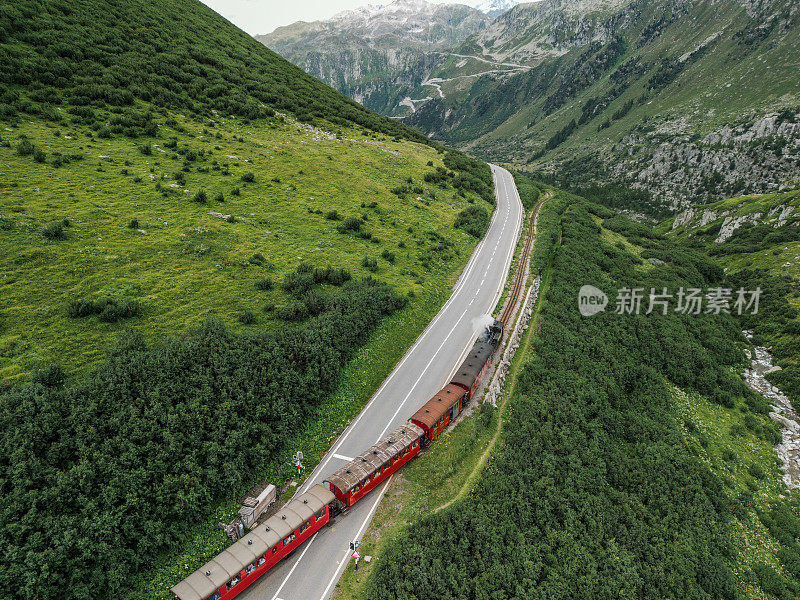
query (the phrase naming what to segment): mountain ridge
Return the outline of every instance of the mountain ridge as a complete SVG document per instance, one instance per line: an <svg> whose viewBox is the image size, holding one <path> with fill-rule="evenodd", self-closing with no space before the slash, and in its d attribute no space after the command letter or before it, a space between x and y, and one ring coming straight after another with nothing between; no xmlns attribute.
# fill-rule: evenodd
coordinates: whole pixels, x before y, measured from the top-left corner
<svg viewBox="0 0 800 600"><path fill-rule="evenodd" d="M800 51L800 8L787 0L702 0L697 2L640 0L546 0L512 7L459 44L426 53L424 60L407 61L399 71L371 69L368 86L361 90L335 81L338 76L363 60L364 45L356 38L344 53L319 53L312 71L366 105L412 126L433 138L492 161L518 166L545 178L563 177L554 183L618 183L650 193L658 203L675 208L738 194L768 192L799 176L800 136L793 125L800 117L800 81L796 76Z"/></svg>

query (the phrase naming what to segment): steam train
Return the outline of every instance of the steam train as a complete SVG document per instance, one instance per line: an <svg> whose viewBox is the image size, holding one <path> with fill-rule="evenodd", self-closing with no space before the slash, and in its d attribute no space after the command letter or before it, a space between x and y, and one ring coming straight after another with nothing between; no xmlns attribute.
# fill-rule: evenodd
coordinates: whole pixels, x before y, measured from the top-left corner
<svg viewBox="0 0 800 600"><path fill-rule="evenodd" d="M255 527L240 539L170 590L178 600L228 600L235 597L329 522L332 516L348 509L413 458L428 445L458 416L469 401L491 363L502 334L503 323L495 320L477 340L451 381L422 407L404 424L323 481L293 499L274 515Z"/></svg>

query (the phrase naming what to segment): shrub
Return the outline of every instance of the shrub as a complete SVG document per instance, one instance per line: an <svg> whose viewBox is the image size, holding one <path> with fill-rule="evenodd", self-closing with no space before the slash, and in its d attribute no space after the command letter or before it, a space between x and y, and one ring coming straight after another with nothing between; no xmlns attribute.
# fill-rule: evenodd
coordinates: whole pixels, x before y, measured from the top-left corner
<svg viewBox="0 0 800 600"><path fill-rule="evenodd" d="M152 155L152 149L151 145L149 143L139 146L139 151L144 155L148 156Z"/></svg>
<svg viewBox="0 0 800 600"><path fill-rule="evenodd" d="M396 258L394 253L387 250L384 250L381 255L385 260L392 264L395 262Z"/></svg>
<svg viewBox="0 0 800 600"><path fill-rule="evenodd" d="M260 266L264 265L267 261L263 254L257 252L249 258L249 263Z"/></svg>
<svg viewBox="0 0 800 600"><path fill-rule="evenodd" d="M302 320L308 317L308 310L305 304L300 302L294 302L289 304L277 307L274 311L275 318L287 321L294 322Z"/></svg>
<svg viewBox="0 0 800 600"><path fill-rule="evenodd" d="M244 182L254 182L255 178L254 174L251 172L246 172L241 176L241 180Z"/></svg>
<svg viewBox="0 0 800 600"><path fill-rule="evenodd" d="M336 221L341 220L341 218L336 210L332 210L326 214L326 219Z"/></svg>
<svg viewBox="0 0 800 600"><path fill-rule="evenodd" d="M40 149L36 148L33 153L33 158L35 162L40 163L44 163L46 160L46 154L42 151Z"/></svg>
<svg viewBox="0 0 800 600"><path fill-rule="evenodd" d="M463 230L469 234L477 238L481 238L486 231L489 221L489 217L487 211L482 207L474 206L470 206L459 213L455 221L454 226Z"/></svg>
<svg viewBox="0 0 800 600"><path fill-rule="evenodd" d="M139 223L138 219L134 218L129 222L128 227L131 229L139 229Z"/></svg>
<svg viewBox="0 0 800 600"><path fill-rule="evenodd" d="M214 198L214 201L219 202L224 202L224 197L223 193L219 192Z"/></svg>
<svg viewBox="0 0 800 600"><path fill-rule="evenodd" d="M65 238L64 231L64 227L63 222L51 222L44 228L42 234L46 239L55 241L56 240L61 240Z"/></svg>
<svg viewBox="0 0 800 600"><path fill-rule="evenodd" d="M205 190L200 188L193 198L194 202L201 203L206 203L207 201L207 195Z"/></svg>
<svg viewBox="0 0 800 600"><path fill-rule="evenodd" d="M247 325L255 323L255 315L250 311L243 311L238 317L238 321L243 324Z"/></svg>
<svg viewBox="0 0 800 600"><path fill-rule="evenodd" d="M362 266L372 272L376 272L378 269L377 259L376 261L374 258L367 257L365 256L362 261Z"/></svg>
<svg viewBox="0 0 800 600"><path fill-rule="evenodd" d="M315 284L313 272L291 272L285 276L282 286L285 291L297 297L301 297L308 293Z"/></svg>
<svg viewBox="0 0 800 600"><path fill-rule="evenodd" d="M361 229L362 223L361 219L354 217L348 217L344 222L337 226L337 230L341 233L346 233L352 231L358 231Z"/></svg>
<svg viewBox="0 0 800 600"><path fill-rule="evenodd" d="M274 286L273 282L271 278L261 278L255 282L255 288L262 291L267 291L272 290Z"/></svg>
<svg viewBox="0 0 800 600"><path fill-rule="evenodd" d="M751 476L757 479L764 479L766 476L766 474L761 466L755 463L751 463L748 467L748 471Z"/></svg>
<svg viewBox="0 0 800 600"><path fill-rule="evenodd" d="M240 189L237 187L232 190L231 193L232 196L240 196Z"/></svg>
<svg viewBox="0 0 800 600"><path fill-rule="evenodd" d="M55 364L44 368L34 370L31 379L32 383L42 385L49 388L57 388L62 386L66 378L64 371L60 365Z"/></svg>
<svg viewBox="0 0 800 600"><path fill-rule="evenodd" d="M33 154L35 150L35 146L26 138L22 138L18 144L16 149L17 153L21 156L28 156Z"/></svg>
<svg viewBox="0 0 800 600"><path fill-rule="evenodd" d="M140 315L140 305L138 301L125 297L121 299L102 298L97 300L80 300L70 302L67 308L67 313L70 318L80 318L92 315L98 315L100 321L112 323L122 319L135 317Z"/></svg>

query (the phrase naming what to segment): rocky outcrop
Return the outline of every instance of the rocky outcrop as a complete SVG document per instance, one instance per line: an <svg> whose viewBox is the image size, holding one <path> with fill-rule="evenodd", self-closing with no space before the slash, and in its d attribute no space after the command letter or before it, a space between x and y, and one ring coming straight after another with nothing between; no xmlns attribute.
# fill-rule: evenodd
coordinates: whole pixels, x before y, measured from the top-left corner
<svg viewBox="0 0 800 600"><path fill-rule="evenodd" d="M683 129L687 124L674 121L662 124L658 129L647 133L640 131L625 136L620 143L616 144L607 158L607 165L613 176L628 181L632 187L643 189L664 200L674 209L678 210L688 205L706 203L732 196L779 191L786 182L800 178L800 110L763 115L735 127L726 126L718 129L698 140ZM668 134L672 137L668 141L664 139Z"/></svg>

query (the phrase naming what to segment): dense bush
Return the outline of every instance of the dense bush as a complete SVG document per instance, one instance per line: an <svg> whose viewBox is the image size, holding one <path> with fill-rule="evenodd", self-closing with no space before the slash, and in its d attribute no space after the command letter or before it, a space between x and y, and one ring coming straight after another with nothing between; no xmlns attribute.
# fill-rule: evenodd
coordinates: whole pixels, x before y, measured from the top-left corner
<svg viewBox="0 0 800 600"><path fill-rule="evenodd" d="M355 232L360 230L363 222L360 218L354 217L348 217L345 221L337 226L337 230L341 233Z"/></svg>
<svg viewBox="0 0 800 600"><path fill-rule="evenodd" d="M528 210L533 209L539 201L541 194L540 188L535 184L531 178L516 171L512 173L514 178L515 183L518 189L523 206Z"/></svg>
<svg viewBox="0 0 800 600"><path fill-rule="evenodd" d="M17 153L21 156L28 156L33 154L35 150L35 146L26 138L22 138L18 144L16 149Z"/></svg>
<svg viewBox="0 0 800 600"><path fill-rule="evenodd" d="M665 379L687 388L696 388L700 371L708 370L720 381L740 358L738 325L728 315L615 315L612 307L595 317L581 317L577 305L578 289L589 282L608 292L621 287L668 288L719 283L700 274L716 272L710 268L667 266L645 272L636 268L638 258L604 242L599 228L581 202L547 203L542 221L563 234L544 253L552 256L551 278L542 309L539 333L534 339L504 418L504 443L491 457L476 487L466 498L418 522L391 544L376 566L365 595L374 600L439 600L443 598L631 598L660 600L664 598L738 598L738 583L730 565L729 504L722 486L706 465L686 450L683 432ZM671 252L668 241L656 240L659 251Z"/></svg>
<svg viewBox="0 0 800 600"><path fill-rule="evenodd" d="M42 232L43 237L49 240L55 241L58 240L62 240L65 238L64 229L64 224L61 220L57 222L52 222L45 226Z"/></svg>
<svg viewBox="0 0 800 600"><path fill-rule="evenodd" d="M481 162L455 150L446 150L443 161L445 167L454 171L458 172L453 181L453 185L462 191L472 191L478 194L487 202L491 204L495 204L494 185L491 170L487 163Z"/></svg>
<svg viewBox="0 0 800 600"><path fill-rule="evenodd" d="M243 311L238 317L238 321L243 324L248 325L255 323L255 316L252 311Z"/></svg>
<svg viewBox="0 0 800 600"><path fill-rule="evenodd" d="M230 497L258 475L279 448L313 414L322 399L337 387L339 372L383 317L405 304L386 285L370 280L348 283L328 295L325 312L301 326L242 336L233 335L219 322L209 322L187 335L170 339L164 346L149 346L137 332L126 331L104 363L77 385L47 386L41 380L5 391L0 404L0 516L0 585L22 600L121 598L130 589L135 573L150 564L157 554L183 545L189 523L206 518L217 500Z"/></svg>
<svg viewBox="0 0 800 600"><path fill-rule="evenodd" d="M122 319L126 319L136 317L141 314L141 308L139 302L129 298L124 297L119 299L107 298L102 298L95 300L80 300L71 302L67 308L67 315L72 318L80 318L92 315L98 315L99 320L105 322L116 322Z"/></svg>
<svg viewBox="0 0 800 600"><path fill-rule="evenodd" d="M257 289L263 291L268 291L273 289L274 284L271 278L262 278L258 280L254 284Z"/></svg>
<svg viewBox="0 0 800 600"><path fill-rule="evenodd" d="M246 172L241 176L241 180L244 182L254 182L255 178L254 174L251 172Z"/></svg>
<svg viewBox="0 0 800 600"><path fill-rule="evenodd" d="M365 256L362 261L362 266L368 270L375 273L378 269L378 264L376 259L369 257Z"/></svg>
<svg viewBox="0 0 800 600"><path fill-rule="evenodd" d="M489 216L487 212L483 207L473 206L469 206L458 214L454 224L455 227L462 229L474 237L481 238L485 234L489 221Z"/></svg>

